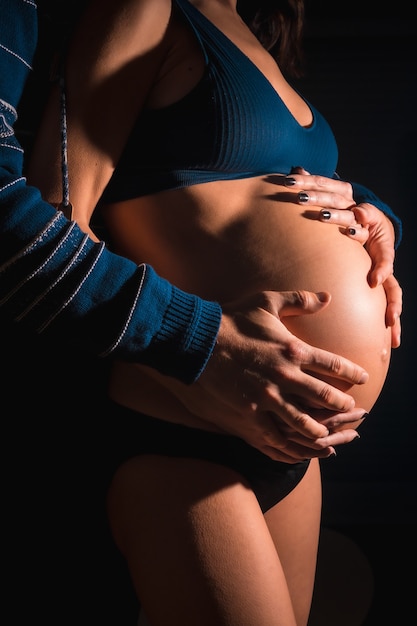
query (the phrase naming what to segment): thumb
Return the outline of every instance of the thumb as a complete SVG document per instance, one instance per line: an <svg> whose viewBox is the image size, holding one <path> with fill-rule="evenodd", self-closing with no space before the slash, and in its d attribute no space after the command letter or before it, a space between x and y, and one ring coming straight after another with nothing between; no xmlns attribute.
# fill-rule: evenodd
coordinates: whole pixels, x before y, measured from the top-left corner
<svg viewBox="0 0 417 626"><path fill-rule="evenodd" d="M274 292L270 292L272 308L269 312L273 313L277 317L285 317L316 313L327 307L331 300L331 296L329 292L314 292L303 290L295 290L297 291Z"/></svg>

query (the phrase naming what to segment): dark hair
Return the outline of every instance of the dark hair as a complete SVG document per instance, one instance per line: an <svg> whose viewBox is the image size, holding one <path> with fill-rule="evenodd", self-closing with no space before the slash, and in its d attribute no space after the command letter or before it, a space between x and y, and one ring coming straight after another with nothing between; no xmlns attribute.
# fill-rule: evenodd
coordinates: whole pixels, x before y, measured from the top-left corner
<svg viewBox="0 0 417 626"><path fill-rule="evenodd" d="M247 25L263 46L278 62L281 70L291 76L298 77L302 74L303 55L302 48L302 40L304 24L304 0L237 0L237 11Z"/></svg>

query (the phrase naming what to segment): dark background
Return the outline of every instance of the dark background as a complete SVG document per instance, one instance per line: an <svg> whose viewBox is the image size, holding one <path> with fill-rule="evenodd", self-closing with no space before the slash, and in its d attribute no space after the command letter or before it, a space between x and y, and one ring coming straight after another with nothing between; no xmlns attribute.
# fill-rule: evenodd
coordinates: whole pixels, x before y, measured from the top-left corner
<svg viewBox="0 0 417 626"><path fill-rule="evenodd" d="M414 387L415 367L412 358L416 353L416 295L415 290L417 197L414 191L417 167L416 151L413 142L417 141L417 49L416 42L417 22L408 15L404 4L398 12L392 4L386 14L380 2L315 2L306 2L309 17L306 41L306 75L300 82L300 90L326 116L332 127L339 145L339 174L344 178L365 184L386 202L403 219L404 235L397 253L395 272L404 292L401 347L393 351L390 371L384 388L370 415L360 429L361 439L350 446L340 448L336 459L322 463L324 486L322 551L319 560L316 596L310 626L374 626L384 623L400 623L412 614L413 590L406 571L412 570L416 560L416 479L415 446L417 439Z"/></svg>
<svg viewBox="0 0 417 626"><path fill-rule="evenodd" d="M341 510L325 510L327 519L337 521L348 518L389 523L416 521L411 506L416 474L414 456L416 429L413 392L414 368L410 358L415 352L416 298L414 276L416 244L413 240L417 217L417 199L414 189L417 161L413 140L417 140L417 120L416 21L404 18L370 19L352 10L360 3L343 3L343 20L339 2L336 14L317 19L314 11L306 37L306 77L300 81L300 89L324 114L332 126L339 145L339 174L344 178L365 184L391 206L402 219L404 228L403 240L397 252L395 273L404 291L404 309L402 317L403 342L401 347L393 351L391 368L386 385L370 416L360 429L362 437L358 444L341 449L334 463L322 465L327 482L343 481L347 487L340 501L334 493L329 503ZM355 483L351 501L349 496L351 483ZM385 497L379 497L382 489ZM327 3L316 3L321 7Z"/></svg>
<svg viewBox="0 0 417 626"><path fill-rule="evenodd" d="M417 126L416 20L407 15L407 8L391 5L385 14L379 1L350 2L307 0L307 15L305 76L295 85L324 114L332 127L339 145L339 174L344 178L364 184L384 200L403 219L404 235L397 254L395 273L404 291L403 344L393 352L391 368L382 394L360 431L361 440L339 449L337 458L322 463L324 488L322 549L320 553L316 593L310 626L376 626L383 622L402 623L413 610L413 591L408 571L413 571L416 558L416 415L414 396L414 362L411 357L417 353L415 326L417 317L415 288L417 195L415 191ZM80 607L79 624L124 624L122 605L127 615L132 608L130 596L123 597L124 573L114 576L118 569L117 556L109 552L116 566L110 572L93 550L86 561L77 533L86 524L85 540L96 534L90 501L85 494L85 518L79 510L76 489L70 487L72 473L81 477L83 459L79 456L60 474L58 427L56 433L45 428L45 436L50 438L49 450L56 448L55 454L28 478L26 471L20 477L21 497L27 501L23 517L19 512L19 527L24 535L30 526L28 543L38 543L28 575L35 577L40 562L54 571L75 556L79 563L74 572L74 587L82 580L86 590L98 585L97 604L109 590L120 589L121 601L112 619L111 609L100 621L86 617ZM31 77L20 111L19 130L22 142L29 147L41 101L38 80L44 70L43 57L62 35L63 31L42 20L40 50L36 63L38 78ZM91 405L74 408L70 399L74 377L69 374L64 410L61 395L56 397L56 419L83 420L90 415ZM52 585L50 614L57 615L62 624L61 608L67 615L75 601L69 582ZM83 2L43 2L58 26L62 10L69 7L72 12ZM26 371L16 356L16 367L22 376L31 376L32 386L27 393L35 397L36 377L27 362ZM60 547L52 558L48 553L47 542L52 537ZM27 408L13 391L13 402L27 415ZM42 512L48 511L48 522L32 523L40 518ZM62 536L66 533L70 548L62 549ZM55 383L56 372L51 374L51 388ZM17 612L14 623L23 624ZM57 483L48 484L55 472ZM98 576L95 566L102 568L102 577ZM12 467L13 478L17 480L16 467ZM41 597L33 604L42 606ZM64 525L70 520L72 531ZM88 376L88 363L83 365ZM18 563L16 575L21 576Z"/></svg>

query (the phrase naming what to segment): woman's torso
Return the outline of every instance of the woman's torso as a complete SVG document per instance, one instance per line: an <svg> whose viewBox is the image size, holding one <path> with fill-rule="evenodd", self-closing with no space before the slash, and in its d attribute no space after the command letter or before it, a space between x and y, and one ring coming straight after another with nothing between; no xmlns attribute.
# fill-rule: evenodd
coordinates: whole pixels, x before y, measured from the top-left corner
<svg viewBox="0 0 417 626"><path fill-rule="evenodd" d="M266 177L209 183L145 198L131 200L111 207L107 216L113 235L120 242L114 249L138 262L148 262L162 275L185 290L222 303L262 290L282 290L305 289L315 291L329 291L332 295L332 303L318 315L285 318L285 324L298 336L310 343L350 358L367 369L372 377L367 385L351 390L362 407L370 409L378 395L386 375L390 354L390 332L384 324L386 300L383 288L371 289L366 281L371 259L364 248L340 233L337 226L322 223L313 218L319 209L307 209L279 197L290 198L291 194L286 188L280 187ZM131 389L150 390L138 366L129 365L135 372ZM137 394L138 401L133 408L151 411L151 405L140 405L140 398ZM151 394L156 404L159 400L158 394ZM112 395L123 403L123 397Z"/></svg>
<svg viewBox="0 0 417 626"><path fill-rule="evenodd" d="M268 173L287 173L294 166L302 164L305 169L329 177L334 174L338 157L337 146L332 132L324 117L286 83L276 63L245 26L234 25L234 21L210 12L211 2L203 3L205 9L218 26L186 0L177 0L174 4L183 7L174 11L166 33L165 56L152 88L130 134L114 173L103 194L103 202L118 201L215 180L235 180Z"/></svg>
<svg viewBox="0 0 417 626"><path fill-rule="evenodd" d="M165 164L180 183L161 183L161 189L142 192L140 182L135 196L134 179L127 197L117 195L125 176L132 179L126 158L110 185L107 199L112 201L101 211L114 249L138 262L148 262L161 274L185 290L223 302L261 290L281 290L304 289L331 292L331 305L318 315L287 319L285 323L296 334L308 342L348 357L365 367L370 372L370 383L351 391L359 405L369 410L377 398L387 372L390 353L390 333L384 325L386 298L382 288L370 289L365 279L371 263L367 252L358 244L343 236L337 227L316 221L318 209L302 207L292 202L291 191L279 184L279 174L287 174L294 165L302 165L328 177L336 168L337 149L329 129L304 100L286 84L273 59L255 44L249 35L219 18L218 23L249 60L248 71L255 76L257 88L267 90L269 107L276 101L277 119L256 119L256 133L252 127L247 150L256 142L258 150L246 156L244 144L249 138L236 136L241 125L232 124L233 135L227 135L230 125L227 106L222 117L223 128L217 129L216 140L211 146L221 156L222 168L217 174L205 164L207 177L199 178L202 169L193 164L196 175L189 187L181 178L182 163L175 169L176 149L187 156L187 151L167 142L165 150L173 152ZM111 384L112 396L121 403L157 416L172 420L173 402L139 365L116 364ZM172 39L180 42L173 52L174 63L167 61L166 84L173 86L177 75L178 83L173 101L177 104L200 84L194 75L184 78L184 68L187 64L196 68L201 80L206 71L206 62L190 28L177 16L170 25ZM263 161L260 172L250 166L267 158L259 149L270 141L269 124L290 129L297 147L295 156L285 151L285 136L277 152L280 171ZM166 116L172 102L167 102L162 81L158 81L148 101L147 121ZM147 151L135 165L138 175L146 178ZM158 159L153 155L151 161L151 179L158 182ZM176 420L190 420L187 412L176 403ZM184 143L198 145L198 137L184 137ZM167 181L166 169L161 168L160 180ZM224 142L233 147L225 158ZM136 151L144 150L137 136ZM183 114L178 119L187 127L187 121ZM159 151L164 151L164 143L158 139ZM229 167L231 171L221 180L223 171ZM232 57L238 51L232 42ZM133 153L131 144L126 154ZM211 140L203 133L205 142ZM168 157L161 153L161 161Z"/></svg>

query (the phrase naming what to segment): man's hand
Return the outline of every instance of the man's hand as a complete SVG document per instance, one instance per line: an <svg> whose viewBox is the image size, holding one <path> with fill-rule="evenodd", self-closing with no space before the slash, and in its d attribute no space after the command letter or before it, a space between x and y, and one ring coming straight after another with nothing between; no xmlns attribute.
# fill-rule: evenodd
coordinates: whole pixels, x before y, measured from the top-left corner
<svg viewBox="0 0 417 626"><path fill-rule="evenodd" d="M216 347L204 371L196 383L185 389L175 382L170 381L169 386L192 413L218 430L240 437L272 458L289 462L295 462L304 458L326 457L334 453L334 446L351 441L358 436L353 427L364 415L364 409L356 408L353 397L315 376L329 377L354 384L364 384L369 377L363 368L342 357L306 344L288 331L280 318L290 315L317 314L329 304L330 296L326 293L316 294L305 291L288 292L264 292L225 307ZM336 423L352 424L352 428L330 432L327 426L314 418L311 413L327 410Z"/></svg>

